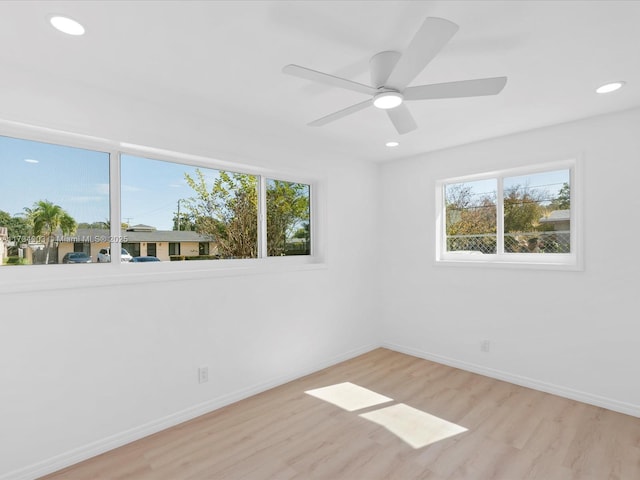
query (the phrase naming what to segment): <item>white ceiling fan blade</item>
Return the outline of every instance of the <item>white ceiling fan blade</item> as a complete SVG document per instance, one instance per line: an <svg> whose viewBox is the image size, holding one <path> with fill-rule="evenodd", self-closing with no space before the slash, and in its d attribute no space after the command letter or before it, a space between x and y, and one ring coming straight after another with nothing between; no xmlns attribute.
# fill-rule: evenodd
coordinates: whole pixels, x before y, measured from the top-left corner
<svg viewBox="0 0 640 480"><path fill-rule="evenodd" d="M373 56L370 60L369 65L372 84L376 87L381 87L385 85L389 77L401 55L399 52L391 51L384 51Z"/></svg>
<svg viewBox="0 0 640 480"><path fill-rule="evenodd" d="M492 95L500 93L506 84L508 77L494 77L490 78L476 79L410 87L403 92L404 100L417 100L468 97Z"/></svg>
<svg viewBox="0 0 640 480"><path fill-rule="evenodd" d="M351 106L328 115L309 123L308 126L322 126L346 116L364 109L372 105L372 98L365 101Z"/></svg>
<svg viewBox="0 0 640 480"><path fill-rule="evenodd" d="M402 91L426 66L440 51L457 31L459 26L447 20L435 17L428 17L413 38L411 42L398 61L393 71L386 82L386 87Z"/></svg>
<svg viewBox="0 0 640 480"><path fill-rule="evenodd" d="M402 104L397 107L392 109L386 110L389 117L399 134L404 134L414 130L418 127L414 119L406 105Z"/></svg>
<svg viewBox="0 0 640 480"><path fill-rule="evenodd" d="M327 84L338 87L370 95L374 95L377 91L376 89L370 86L331 75L296 65L291 64L283 67L282 71L283 73L295 76L316 82Z"/></svg>

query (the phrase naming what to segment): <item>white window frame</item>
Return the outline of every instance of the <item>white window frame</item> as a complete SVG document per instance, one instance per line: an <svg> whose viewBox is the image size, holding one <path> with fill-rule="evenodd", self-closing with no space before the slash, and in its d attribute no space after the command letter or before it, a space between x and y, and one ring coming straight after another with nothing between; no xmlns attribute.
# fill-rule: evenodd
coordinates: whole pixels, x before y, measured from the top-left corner
<svg viewBox="0 0 640 480"><path fill-rule="evenodd" d="M12 121L0 120L0 135L20 139L99 151L109 154L109 175L111 238L112 261L108 264L93 264L83 265L81 270L75 265L54 264L50 265L0 268L0 289L6 293L135 283L143 281L165 281L170 280L259 274L295 270L326 269L327 254L326 219L324 213L326 206L326 177L266 168L152 147L122 142L35 126ZM258 177L259 212L256 220L259 226L258 241L258 258L246 259L227 259L193 262L153 262L136 264L134 275L130 264L120 261L120 243L116 240L122 237L121 226L121 155L130 155L198 167L250 174ZM266 193L265 186L266 178L310 185L310 211L311 255L302 255L266 257Z"/></svg>
<svg viewBox="0 0 640 480"><path fill-rule="evenodd" d="M582 199L583 184L582 179L582 161L578 155L564 160L457 177L437 180L435 188L435 216L436 220L435 265L501 267L536 268L567 270L583 270ZM571 252L566 254L558 253L522 253L504 252L504 201L503 182L504 178L553 171L558 170L570 170L570 238ZM497 223L496 229L497 247L495 254L490 254L446 251L446 218L445 185L468 182L488 179L497 179L496 207Z"/></svg>

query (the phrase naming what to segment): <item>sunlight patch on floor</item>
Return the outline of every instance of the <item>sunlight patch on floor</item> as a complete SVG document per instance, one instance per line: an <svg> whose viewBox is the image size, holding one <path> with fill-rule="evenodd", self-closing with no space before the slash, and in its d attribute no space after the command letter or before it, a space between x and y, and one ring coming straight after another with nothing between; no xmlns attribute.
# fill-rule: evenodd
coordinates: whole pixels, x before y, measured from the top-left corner
<svg viewBox="0 0 640 480"><path fill-rule="evenodd" d="M354 411L392 401L394 400L390 398L349 382L342 383L316 389L306 391L305 393L335 405L348 411Z"/></svg>
<svg viewBox="0 0 640 480"><path fill-rule="evenodd" d="M359 414L361 418L371 421L383 427L398 437L413 448L418 449L468 431L466 428L402 403L398 403L380 408ZM346 382L305 391L305 393L332 404L350 412L361 410L393 401L393 399L350 382Z"/></svg>
<svg viewBox="0 0 640 480"><path fill-rule="evenodd" d="M416 449L420 448L467 431L467 429L458 425L401 403L358 415L382 426Z"/></svg>

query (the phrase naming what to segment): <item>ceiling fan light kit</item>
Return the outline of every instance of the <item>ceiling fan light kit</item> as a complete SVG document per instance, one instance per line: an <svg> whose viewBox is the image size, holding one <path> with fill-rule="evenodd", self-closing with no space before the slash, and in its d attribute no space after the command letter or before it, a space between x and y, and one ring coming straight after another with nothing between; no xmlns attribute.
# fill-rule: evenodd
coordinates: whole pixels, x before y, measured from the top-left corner
<svg viewBox="0 0 640 480"><path fill-rule="evenodd" d="M375 95L373 101L374 106L380 109L390 109L398 107L403 101L404 97L399 92L387 91Z"/></svg>
<svg viewBox="0 0 640 480"><path fill-rule="evenodd" d="M366 94L371 98L328 115L309 123L309 126L322 126L371 106L386 110L388 117L399 134L404 134L416 129L417 125L406 105L407 101L496 95L501 92L507 81L507 77L499 77L476 79L416 86L408 86L441 50L458 30L458 26L448 20L428 16L403 53L392 51L381 52L373 56L370 61L371 80L374 87L297 65L287 65L282 69L283 73L313 81Z"/></svg>

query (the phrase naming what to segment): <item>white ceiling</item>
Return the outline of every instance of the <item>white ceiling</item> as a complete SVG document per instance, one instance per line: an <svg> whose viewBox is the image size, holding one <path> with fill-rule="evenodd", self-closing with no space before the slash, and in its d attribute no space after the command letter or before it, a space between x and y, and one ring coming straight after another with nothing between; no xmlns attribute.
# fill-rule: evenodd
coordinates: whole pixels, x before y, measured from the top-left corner
<svg viewBox="0 0 640 480"><path fill-rule="evenodd" d="M15 68L32 73L46 83L48 78L62 79L206 116L244 129L317 151L340 152L356 158L383 161L609 112L640 106L640 1L379 1L139 1L0 1L0 71ZM293 63L370 85L368 63L370 56L384 50L403 51L426 16L442 17L460 25L460 30L411 85L508 75L507 87L498 96L408 102L419 129L399 137L384 112L372 107L322 127L306 127L307 122L367 99L364 94L321 85L281 73L282 66ZM88 32L82 37L69 37L50 28L47 18L54 13L70 16L81 22ZM608 95L598 95L593 90L602 83L620 79L628 82L624 89ZM402 142L395 150L383 146L388 139Z"/></svg>

